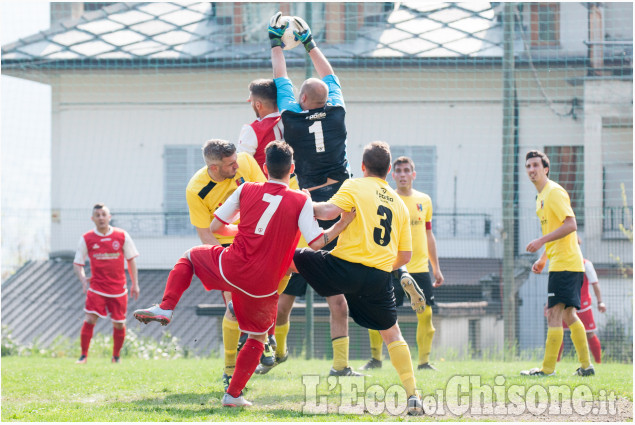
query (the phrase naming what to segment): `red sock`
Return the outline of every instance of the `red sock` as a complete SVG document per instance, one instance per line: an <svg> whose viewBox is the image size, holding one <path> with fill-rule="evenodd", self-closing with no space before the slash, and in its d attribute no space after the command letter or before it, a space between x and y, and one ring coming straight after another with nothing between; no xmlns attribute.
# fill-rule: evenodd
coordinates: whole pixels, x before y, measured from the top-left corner
<svg viewBox="0 0 635 425"><path fill-rule="evenodd" d="M599 364L601 363L601 346L600 341L597 335L594 335L592 338L588 339L588 342L589 348L593 356L596 363Z"/></svg>
<svg viewBox="0 0 635 425"><path fill-rule="evenodd" d="M193 267L189 259L181 257L170 273L167 282L160 308L167 310L174 310L184 292L189 288L193 275Z"/></svg>
<svg viewBox="0 0 635 425"><path fill-rule="evenodd" d="M564 338L563 341L559 350L558 356L557 359L558 363L561 359L561 357L563 353L564 347Z"/></svg>
<svg viewBox="0 0 635 425"><path fill-rule="evenodd" d="M235 370L229 387L227 393L234 397L239 397L246 384L254 372L260 361L260 358L264 350L264 344L252 338L248 338L244 346L237 357Z"/></svg>
<svg viewBox="0 0 635 425"><path fill-rule="evenodd" d="M90 344L93 334L94 324L89 324L88 322L84 322L80 332L81 348L81 355L87 356Z"/></svg>
<svg viewBox="0 0 635 425"><path fill-rule="evenodd" d="M115 357L119 357L120 355L120 351L123 345L125 338L126 333L126 329L125 327L121 329L115 328L113 328L113 356Z"/></svg>

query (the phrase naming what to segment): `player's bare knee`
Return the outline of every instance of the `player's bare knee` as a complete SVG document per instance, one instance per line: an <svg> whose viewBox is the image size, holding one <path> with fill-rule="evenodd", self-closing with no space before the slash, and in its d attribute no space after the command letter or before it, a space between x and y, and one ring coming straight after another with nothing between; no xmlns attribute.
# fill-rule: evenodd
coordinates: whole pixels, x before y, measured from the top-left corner
<svg viewBox="0 0 635 425"><path fill-rule="evenodd" d="M343 295L335 295L337 296L328 297L326 298L330 308L332 316L337 317L348 317L348 308L346 300Z"/></svg>

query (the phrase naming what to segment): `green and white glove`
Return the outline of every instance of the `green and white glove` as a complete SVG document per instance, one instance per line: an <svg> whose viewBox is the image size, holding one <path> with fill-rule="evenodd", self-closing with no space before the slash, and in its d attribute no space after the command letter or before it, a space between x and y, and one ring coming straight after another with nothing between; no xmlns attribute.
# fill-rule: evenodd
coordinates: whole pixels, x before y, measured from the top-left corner
<svg viewBox="0 0 635 425"><path fill-rule="evenodd" d="M281 38L290 23L288 21L283 24L279 21L282 15L281 11L277 13L271 17L268 29L268 35L270 40L271 48L276 47L282 47L283 44Z"/></svg>
<svg viewBox="0 0 635 425"><path fill-rule="evenodd" d="M315 41L313 38L309 25L300 17L295 16L293 17L296 27L299 29L293 32L296 39L302 42L304 46L307 53L317 46Z"/></svg>

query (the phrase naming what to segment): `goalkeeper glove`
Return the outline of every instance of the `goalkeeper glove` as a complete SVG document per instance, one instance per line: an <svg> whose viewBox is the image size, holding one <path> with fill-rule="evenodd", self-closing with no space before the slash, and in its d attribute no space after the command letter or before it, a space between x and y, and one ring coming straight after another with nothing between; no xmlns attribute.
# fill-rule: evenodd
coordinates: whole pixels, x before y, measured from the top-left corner
<svg viewBox="0 0 635 425"><path fill-rule="evenodd" d="M283 35L289 24L288 20L283 26L280 20L282 13L278 12L271 17L268 29L268 33L270 41L271 47L282 47L283 44L281 38Z"/></svg>
<svg viewBox="0 0 635 425"><path fill-rule="evenodd" d="M302 42L304 46L307 53L317 46L315 41L313 38L309 25L302 18L295 16L297 17L293 17L296 27L299 29L293 32L296 39Z"/></svg>

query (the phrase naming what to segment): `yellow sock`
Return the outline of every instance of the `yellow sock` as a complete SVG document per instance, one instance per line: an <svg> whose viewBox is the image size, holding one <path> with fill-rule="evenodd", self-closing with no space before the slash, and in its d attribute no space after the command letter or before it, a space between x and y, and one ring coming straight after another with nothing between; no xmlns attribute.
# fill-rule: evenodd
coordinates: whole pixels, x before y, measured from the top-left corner
<svg viewBox="0 0 635 425"><path fill-rule="evenodd" d="M417 314L418 323L416 333L416 338L418 349L418 365L429 363L429 357L433 340L435 333L435 329L432 322L432 310L430 306L427 306L424 312Z"/></svg>
<svg viewBox="0 0 635 425"><path fill-rule="evenodd" d="M418 394L415 388L415 380L412 362L409 349L407 343L404 341L394 341L388 345L388 352L392 363L395 368L406 391L408 397Z"/></svg>
<svg viewBox="0 0 635 425"><path fill-rule="evenodd" d="M283 293L287 286L289 282L291 275L285 275L281 280L279 283L277 292L278 292L279 295Z"/></svg>
<svg viewBox="0 0 635 425"><path fill-rule="evenodd" d="M369 335L371 355L374 360L382 361L383 357L383 340L379 331L368 329Z"/></svg>
<svg viewBox="0 0 635 425"><path fill-rule="evenodd" d="M338 371L348 367L349 342L349 338L347 335L346 337L342 337L332 340L333 354L333 368Z"/></svg>
<svg viewBox="0 0 635 425"><path fill-rule="evenodd" d="M571 339L578 355L579 360L583 369L587 368L591 365L590 360L590 356L586 334L584 326L580 320L579 320L569 326L571 333Z"/></svg>
<svg viewBox="0 0 635 425"><path fill-rule="evenodd" d="M550 374L554 372L557 360L558 353L563 340L563 327L548 327L547 336L545 346L545 352L543 361L542 370L545 374Z"/></svg>
<svg viewBox="0 0 635 425"><path fill-rule="evenodd" d="M284 356L287 350L287 338L289 331L290 326L290 322L288 322L283 325L275 326L275 336L277 344L276 353L276 357L280 358Z"/></svg>
<svg viewBox="0 0 635 425"><path fill-rule="evenodd" d="M222 324L222 328L225 362L225 368L224 373L229 376L233 375L236 363L237 351L237 347L240 336L239 326L237 321L231 321L224 317Z"/></svg>

